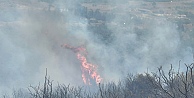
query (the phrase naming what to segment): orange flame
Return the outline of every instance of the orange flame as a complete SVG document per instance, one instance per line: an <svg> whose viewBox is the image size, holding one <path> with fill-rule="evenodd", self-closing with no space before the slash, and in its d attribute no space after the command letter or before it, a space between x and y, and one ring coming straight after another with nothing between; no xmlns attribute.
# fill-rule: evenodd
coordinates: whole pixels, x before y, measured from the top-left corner
<svg viewBox="0 0 194 98"><path fill-rule="evenodd" d="M101 82L102 80L101 76L97 73L97 66L90 63L89 64L86 58L87 53L85 48L82 46L76 48L66 44L65 44L61 46L71 50L76 53L77 57L77 58L81 63L82 67L81 65L82 74L82 78L84 83L90 85L91 85L90 80L90 78L94 79L97 84ZM87 74L91 77L89 78L88 76L87 78Z"/></svg>

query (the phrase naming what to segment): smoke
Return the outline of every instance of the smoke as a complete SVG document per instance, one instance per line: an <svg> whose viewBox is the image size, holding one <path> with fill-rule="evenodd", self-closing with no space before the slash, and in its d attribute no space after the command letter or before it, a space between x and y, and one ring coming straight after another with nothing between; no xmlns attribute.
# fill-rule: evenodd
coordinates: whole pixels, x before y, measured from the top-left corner
<svg viewBox="0 0 194 98"><path fill-rule="evenodd" d="M15 14L16 12L12 13L12 9L5 11L10 14L7 14L10 18L2 21L6 25L2 25L0 29L0 37L1 43L0 51L1 57L0 62L1 70L0 75L1 73L1 80L0 78L1 83L0 88L4 88L8 90L12 90L12 88L21 88L19 87L27 88L30 84L36 86L39 82L42 83L44 82L44 77L46 68L48 69L48 73L52 79L50 80L55 80L55 83L59 82L65 84L80 85L84 83L76 81L81 81L81 72L80 65L76 58L75 54L68 51L60 46L65 43L71 44L76 46L82 44L83 44L85 37L84 33L79 37L80 32L86 32L83 30L87 27L78 26L79 30L71 31L77 26L70 26L77 21L68 20L69 11L63 14L59 12L50 12L46 10L39 10L39 8L33 7L29 5L24 5L24 8L19 9L20 7L14 9L16 10L19 15ZM17 17L17 19L9 21L9 19L12 17ZM2 18L7 17L6 15ZM21 3L17 2L19 4Z"/></svg>
<svg viewBox="0 0 194 98"><path fill-rule="evenodd" d="M75 85L83 85L81 75L80 63L76 58L76 54L60 46L64 44L69 44L76 47L77 46L84 45L88 52L88 61L98 66L98 70L105 82L112 81L117 81L129 73L134 73L145 72L148 70L155 71L156 68L160 66L165 66L168 68L173 63L177 68L179 59L184 63L191 63L192 59L191 48L185 47L181 40L180 34L177 30L177 25L165 18L145 19L138 18L130 14L128 14L124 11L115 9L113 13L125 13L123 14L116 14L114 18L109 22L105 23L103 26L111 32L100 33L96 33L89 27L88 20L85 18L74 14L73 10L78 8L77 7L78 2L72 1L65 2L59 1L54 3L56 11L47 11L47 3L33 2L30 3L39 7L34 7L29 4L22 6L6 10L4 10L7 14L0 16L1 23L0 30L0 77L1 75L0 84L1 82L0 88L5 88L8 90L12 90L12 88L27 87L31 84L36 85L43 82L46 67L48 70L48 74L55 83L59 82L60 83ZM146 28L141 29L136 25L142 25ZM21 4L19 1L15 4ZM112 5L113 2L109 3Z"/></svg>

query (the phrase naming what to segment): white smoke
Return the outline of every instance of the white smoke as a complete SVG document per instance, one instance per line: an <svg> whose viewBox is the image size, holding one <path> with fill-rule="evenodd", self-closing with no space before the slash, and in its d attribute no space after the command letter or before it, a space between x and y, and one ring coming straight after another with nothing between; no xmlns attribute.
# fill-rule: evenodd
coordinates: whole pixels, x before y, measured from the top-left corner
<svg viewBox="0 0 194 98"><path fill-rule="evenodd" d="M105 82L112 81L117 81L129 73L147 72L147 69L154 71L158 67L162 65L167 67L173 64L178 68L178 61L182 59L182 62L191 63L192 61L192 55L189 48L183 47L180 39L180 35L175 24L163 18L151 19L145 20L147 32L140 32L138 35L135 31L135 27L138 22L133 20L133 16L131 16L119 10L119 13L124 13L126 14L122 15L117 14L115 18L112 21L113 25L114 23L118 24L113 26L110 22L105 25L112 32L107 37L113 39L105 43L106 38L103 41L99 36L104 36L99 34L95 34L92 30L88 30L88 20L80 16L76 16L72 10L72 9L76 9L77 2L73 1L64 2L60 1L61 2L55 2L55 7L59 9L58 11L46 11L47 9L46 3L35 2L31 4L37 4L38 8L28 5L22 9L17 8L15 9L5 10L8 14L5 16L0 18L5 24L0 27L0 64L1 68L0 75L0 88L5 88L8 90L12 90L12 88L18 88L20 87L27 88L29 84L36 85L40 82L44 82L45 69L48 68L48 74L55 83L59 82L60 83L75 85L83 85L81 77L81 73L80 64L74 52L65 49L60 45L69 44L75 46L85 45L88 52L88 61L94 64L99 65L98 70ZM20 4L20 2L16 2L16 4ZM8 16L10 18L4 18ZM1 89L2 92L5 89Z"/></svg>

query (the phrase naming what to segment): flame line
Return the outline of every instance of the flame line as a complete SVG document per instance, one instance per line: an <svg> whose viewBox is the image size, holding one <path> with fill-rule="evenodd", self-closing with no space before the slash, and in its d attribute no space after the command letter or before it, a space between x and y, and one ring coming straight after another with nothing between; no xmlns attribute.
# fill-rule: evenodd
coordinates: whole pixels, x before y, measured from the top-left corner
<svg viewBox="0 0 194 98"><path fill-rule="evenodd" d="M76 48L71 46L67 44L65 44L61 46L67 48L65 49L69 49L72 50L75 54L76 52L77 58L80 62L82 66L81 65L82 75L82 79L85 84L91 85L90 80L90 78L95 80L96 84L99 84L102 80L101 76L97 73L97 66L90 63L88 63L86 56L88 54L86 50L83 46L80 46ZM86 72L87 73L89 73L87 74L91 77L89 78L87 78Z"/></svg>

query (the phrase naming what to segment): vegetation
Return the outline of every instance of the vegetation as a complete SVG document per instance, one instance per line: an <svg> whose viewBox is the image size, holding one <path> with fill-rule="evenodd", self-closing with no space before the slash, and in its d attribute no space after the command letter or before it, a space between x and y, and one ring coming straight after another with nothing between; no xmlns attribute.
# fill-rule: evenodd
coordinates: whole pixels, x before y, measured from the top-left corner
<svg viewBox="0 0 194 98"><path fill-rule="evenodd" d="M168 72L165 72L162 67L158 68L157 72L149 73L142 73L135 75L130 74L118 83L112 82L105 84L98 84L96 90L92 91L88 91L83 87L75 87L70 85L58 84L57 86L53 86L53 81L51 81L47 74L45 75L44 84L36 86L29 86L28 91L19 90L13 92L13 98L194 98L194 77L193 73L194 67L194 63L190 64L190 65L186 64L184 65L186 70L183 72L175 71L172 65ZM100 40L107 45L111 43L114 39L114 37L111 33L113 32L107 27L107 23L111 23L115 17L119 15L118 13L114 13L110 11L102 11L102 8L93 10L86 6L80 4L78 8L73 11L75 15L79 15L83 18L87 18L88 22L88 30L92 32ZM137 25L134 31L138 36L139 40L144 33L150 31L146 28L141 28L141 24L146 23L147 18L140 17L132 12L128 13L131 15L126 15L127 17L122 18L122 23L116 23L118 24L122 24L122 27L128 27L128 24L139 25L139 29ZM51 10L53 4L55 0L39 0L40 2L44 2L48 3L48 8L49 12L44 12L46 13L44 18L50 20L54 21L54 19L58 20L58 21L62 20L65 16L58 10ZM176 20L179 22L175 22L178 26L178 32L185 32L184 24L188 24L192 23L194 15L192 12L184 11L180 11L176 12L181 15L186 15L186 18ZM19 16L19 12L16 11L12 12L7 12L1 11L0 13L4 13L0 19L0 21L4 21L7 22L16 20ZM194 30L188 31L189 39L183 39L189 43L191 43L187 46L192 46L192 49L194 49L193 40L192 36L194 36ZM110 0L81 0L83 2L107 3ZM143 0L146 1L153 2L152 6L156 7L159 1L161 2L166 1L172 1L170 0ZM4 98L10 98L6 95L3 95Z"/></svg>
<svg viewBox="0 0 194 98"><path fill-rule="evenodd" d="M131 75L130 74L124 79L117 83L113 82L111 82L107 84L99 84L98 86L98 90L96 91L88 91L82 87L75 87L68 85L64 85L58 84L58 86L54 87L53 88L52 82L48 77L46 73L45 77L45 81L43 86L41 87L40 85L36 87L31 86L28 88L29 92L27 97L32 98L193 98L194 96L194 77L193 73L194 67L194 63L193 63L189 65L185 64L185 68L186 68L185 72L179 72L180 67L177 72L175 71L174 70L172 64L171 67L167 73L166 74L162 68L163 67L159 67L157 72L152 74L148 73L143 74ZM13 96L13 98L26 98L27 94L23 94L22 90L18 92L14 91ZM6 98L6 96L3 97Z"/></svg>

